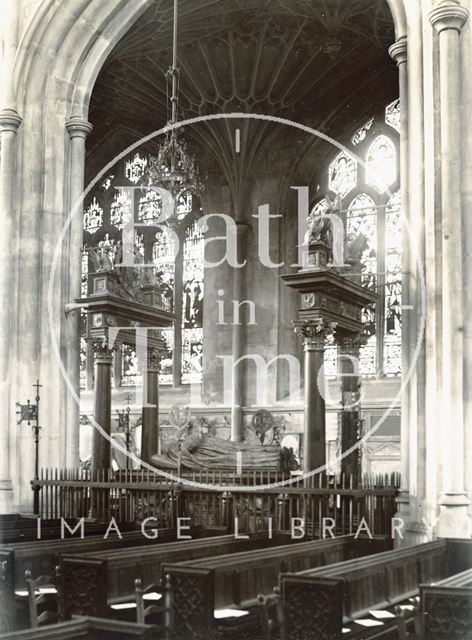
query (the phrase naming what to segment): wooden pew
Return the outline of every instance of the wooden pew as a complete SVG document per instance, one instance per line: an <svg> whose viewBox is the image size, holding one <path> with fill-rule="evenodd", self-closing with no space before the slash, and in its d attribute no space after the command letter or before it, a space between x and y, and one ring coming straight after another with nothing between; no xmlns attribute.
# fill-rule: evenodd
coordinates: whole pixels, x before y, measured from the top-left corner
<svg viewBox="0 0 472 640"><path fill-rule="evenodd" d="M34 575L54 575L54 568L59 563L60 555L65 553L70 554L79 554L146 545L154 545L159 542L175 540L177 532L173 529L159 529L157 540L150 540L143 535L141 531L122 532L122 539L112 531L106 540L101 536L88 536L83 539L79 537L55 540L36 540L29 542L22 542L0 545L0 563L5 562L5 570L8 574L5 579L17 589L22 589L24 582L24 574L27 569Z"/></svg>
<svg viewBox="0 0 472 640"><path fill-rule="evenodd" d="M425 638L433 638L437 640L462 640L472 633L472 569L469 569L433 584L420 586L420 594L421 608Z"/></svg>
<svg viewBox="0 0 472 640"><path fill-rule="evenodd" d="M155 639L154 626L99 618L74 616L70 621L45 626L33 629L22 630L0 635L0 640L96 640L100 637L100 640L151 640Z"/></svg>
<svg viewBox="0 0 472 640"><path fill-rule="evenodd" d="M38 530L37 517L27 518L16 517L10 521L0 522L0 544L2 545L19 542L37 541L38 537ZM47 540L60 539L61 535L61 521L56 519L54 520L41 520L41 540ZM107 529L109 523L91 523L87 522L85 525L85 536L103 536ZM119 523L119 527L122 532L137 531L138 529L135 523ZM71 518L66 520L72 529L79 521ZM71 535L66 532L66 538Z"/></svg>
<svg viewBox="0 0 472 640"><path fill-rule="evenodd" d="M341 638L343 624L367 615L370 610L390 607L417 594L420 583L436 582L451 574L451 558L457 557L456 541L465 552L462 562L468 567L472 566L472 540L465 547L462 541L444 539L407 548L384 552L368 558L356 559L298 573L281 575L281 589L284 606L288 639L306 637L314 633L326 638ZM293 628L298 632L292 634Z"/></svg>
<svg viewBox="0 0 472 640"><path fill-rule="evenodd" d="M389 548L391 541L384 537L376 537L372 540L363 537L356 540L352 534L331 539L302 542L272 548L192 561L186 561L176 564L164 563L163 573L170 576L174 605L174 625L173 632L176 638L198 637L198 631L215 628L214 611L222 609L240 606L244 609L256 607L258 594L270 594L277 583L281 572L296 571L328 564L355 557L368 555Z"/></svg>
<svg viewBox="0 0 472 640"><path fill-rule="evenodd" d="M135 579L140 579L144 587L159 582L161 577L161 569L164 562L174 562L232 553L243 550L259 549L286 541L288 536L279 534L271 543L265 534L255 535L247 540L236 540L233 535L218 536L210 538L163 543L150 546L83 554L79 556L65 555L61 557L61 571L63 583L64 609L66 617L71 614L101 616L107 616L108 604L133 596Z"/></svg>

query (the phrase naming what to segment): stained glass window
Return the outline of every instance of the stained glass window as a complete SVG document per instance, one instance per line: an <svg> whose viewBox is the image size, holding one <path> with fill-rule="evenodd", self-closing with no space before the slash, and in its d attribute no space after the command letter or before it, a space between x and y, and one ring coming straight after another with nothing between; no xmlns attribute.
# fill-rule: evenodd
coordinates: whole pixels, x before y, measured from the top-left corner
<svg viewBox="0 0 472 640"><path fill-rule="evenodd" d="M159 383L163 385L173 385L173 364L174 342L174 329L166 329L160 333L165 341L166 349L161 360L161 367L159 377Z"/></svg>
<svg viewBox="0 0 472 640"><path fill-rule="evenodd" d="M198 228L192 224L186 232L183 225L184 238L177 242L175 232L160 221L161 199L158 193L142 184L144 172L148 164L147 155L140 153L135 153L117 165L90 195L84 206L84 244L87 248L82 255L82 294L86 297L89 262L88 249L99 246L106 248L113 265L120 254L121 232L127 223L133 220L141 225L134 229L136 256L135 264L142 262L153 265L165 297L165 308L178 314L175 326L164 329L162 334L166 344L166 349L161 362L160 384L200 383L202 367L203 321L203 271L204 239ZM121 351L121 368L118 364L113 369L120 373L122 387L140 385L142 377L139 371L137 355L133 347L124 345ZM196 199L190 194L184 194L178 199L177 212L180 218L192 213ZM83 366L88 356L81 342L81 356ZM81 372L81 385L86 383L86 366ZM129 189L130 183L138 188L134 198ZM175 293L175 286L179 287L177 303ZM81 338L85 339L86 330L84 325ZM178 353L174 352L178 344ZM90 375L90 361L88 367Z"/></svg>
<svg viewBox="0 0 472 640"><path fill-rule="evenodd" d="M329 170L329 189L342 197L346 195L356 186L357 180L357 162L350 156L341 151L331 164Z"/></svg>
<svg viewBox="0 0 472 640"><path fill-rule="evenodd" d="M203 280L204 272L203 265L204 251L203 234L201 228L195 224L187 230L184 246L183 269L183 293L182 316L183 327L182 342L182 383L194 383L201 382L203 343L203 303L204 285Z"/></svg>
<svg viewBox="0 0 472 640"><path fill-rule="evenodd" d="M371 128L375 118L370 118L354 135L352 138L352 144L357 145L361 143L366 137L368 132Z"/></svg>
<svg viewBox="0 0 472 640"><path fill-rule="evenodd" d="M131 205L131 199L129 193L125 190L120 189L116 194L111 205L110 218L111 224L120 230L122 230L126 224L130 222L132 216Z"/></svg>
<svg viewBox="0 0 472 640"><path fill-rule="evenodd" d="M164 284L167 292L167 296L172 303L174 292L176 249L173 236L169 230L164 227L155 234L155 239L152 250L152 261L155 266L155 272Z"/></svg>
<svg viewBox="0 0 472 640"><path fill-rule="evenodd" d="M95 197L94 197L92 202L89 206L84 212L84 229L90 233L93 234L102 226L103 222L103 210Z"/></svg>
<svg viewBox="0 0 472 640"><path fill-rule="evenodd" d="M402 293L401 250L401 199L400 192L396 192L390 199L386 209L385 224L386 234L385 238L386 262L385 313L385 337L384 370L385 375L395 375L401 372L401 327Z"/></svg>
<svg viewBox="0 0 472 640"><path fill-rule="evenodd" d="M138 358L134 347L127 345L123 345L122 350L122 386L135 386L141 383L142 379L142 375L140 371Z"/></svg>
<svg viewBox="0 0 472 640"><path fill-rule="evenodd" d="M380 135L372 143L367 153L366 166L366 182L382 193L396 181L397 174L396 150L392 141L384 135Z"/></svg>
<svg viewBox="0 0 472 640"><path fill-rule="evenodd" d="M324 353L324 372L326 377L331 378L335 377L337 372L337 349L334 343L334 337L331 335L329 335L326 340L326 345Z"/></svg>
<svg viewBox="0 0 472 640"><path fill-rule="evenodd" d="M361 259L363 267L362 276L363 285L375 291L377 270L377 208L371 197L366 194L359 194L349 205L347 216L346 232L348 237L358 238L362 234L366 240L366 246ZM374 375L376 370L375 305L371 305L364 310L363 321L366 335L369 336L366 344L361 347L359 359L360 363L359 367L362 375Z"/></svg>
<svg viewBox="0 0 472 640"><path fill-rule="evenodd" d="M399 141L400 105L397 99L379 113L375 114L356 130L350 139L347 151L335 154L324 177L317 175L322 191L338 194L343 198L342 213L345 217L345 230L348 243L362 234L365 238L361 261L362 265L361 276L362 284L378 293L378 303L365 308L363 318L365 343L360 349L360 369L363 376L385 375L394 376L401 374L402 273L401 268L401 219L402 211L397 163ZM325 352L325 372L328 377L336 376L336 359L337 349L332 340L327 340ZM320 199L312 209L312 213L322 214L326 208L326 199ZM354 159L356 153L360 155L359 166Z"/></svg>
<svg viewBox="0 0 472 640"><path fill-rule="evenodd" d="M377 271L377 209L375 204L371 197L366 194L359 194L349 205L347 216L346 233L348 237L358 238L361 234L366 238L366 246L361 259L363 266L362 279L364 285L372 289L375 288L375 278Z"/></svg>
<svg viewBox="0 0 472 640"><path fill-rule="evenodd" d="M112 174L111 174L103 181L102 185L101 185L104 190L107 191L109 190L113 182L113 180L115 176Z"/></svg>
<svg viewBox="0 0 472 640"><path fill-rule="evenodd" d="M385 119L386 123L395 129L400 133L400 100L398 99L388 105L385 110Z"/></svg>
<svg viewBox="0 0 472 640"><path fill-rule="evenodd" d="M126 162L125 169L125 174L129 181L135 184L137 184L142 177L146 168L148 163L147 158L143 157L137 152L134 157Z"/></svg>
<svg viewBox="0 0 472 640"><path fill-rule="evenodd" d="M88 264L89 258L87 250L84 248L82 252L81 273L81 296L86 298L88 291L88 271L89 269Z"/></svg>
<svg viewBox="0 0 472 640"><path fill-rule="evenodd" d="M147 224L155 224L158 220L161 213L161 199L159 195L155 190L150 189L146 191L145 195L141 197L139 202L138 217L139 222Z"/></svg>

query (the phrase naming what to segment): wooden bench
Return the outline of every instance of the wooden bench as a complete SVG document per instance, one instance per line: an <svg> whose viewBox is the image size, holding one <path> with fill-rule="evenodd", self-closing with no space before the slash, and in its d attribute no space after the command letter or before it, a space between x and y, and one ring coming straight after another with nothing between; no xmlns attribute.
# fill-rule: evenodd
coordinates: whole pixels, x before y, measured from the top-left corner
<svg viewBox="0 0 472 640"><path fill-rule="evenodd" d="M247 540L236 540L232 535L218 536L211 538L158 543L153 546L140 547L83 554L79 556L65 555L61 557L62 591L64 595L64 609L66 617L72 614L102 616L107 616L108 605L133 596L135 580L140 579L145 588L160 581L162 565L166 562L174 562L232 553L243 550L259 549L288 541L288 536L284 535L275 536L273 541L268 540L267 536L255 534Z"/></svg>
<svg viewBox="0 0 472 640"><path fill-rule="evenodd" d="M315 567L382 551L390 546L391 541L384 537L376 537L372 540L363 537L356 540L352 534L332 539L293 543L278 547L254 551L245 551L240 553L173 564L166 562L163 567L163 573L170 576L174 605L174 623L173 632L177 639L198 636L198 632L215 626L215 610L239 607L251 609L257 605L257 595L262 594L269 594L277 583L281 572L302 570L311 567Z"/></svg>
<svg viewBox="0 0 472 640"><path fill-rule="evenodd" d="M141 531L122 532L122 540L113 530L106 540L101 536L89 536L80 539L80 533L76 533L77 537L57 540L35 540L28 542L21 542L0 545L0 564L5 562L5 570L9 575L5 578L11 586L17 589L22 589L24 582L24 574L27 569L34 575L54 575L55 566L59 563L60 555L65 553L74 554L93 552L156 544L157 541L170 541L176 539L176 531L172 529L159 529L157 540L151 540L145 537Z"/></svg>
<svg viewBox="0 0 472 640"><path fill-rule="evenodd" d="M0 543L3 547L5 544L31 541L36 542L38 539L38 526L36 517L26 518L17 517L9 521L0 522ZM58 540L61 536L61 521L57 519L52 520L41 520L41 540ZM86 537L93 536L103 536L107 529L109 523L101 523L87 522L84 528ZM119 523L121 532L136 531L138 530L136 523ZM77 519L71 518L66 520L70 527L73 528L80 522ZM66 529L66 537L70 536Z"/></svg>
<svg viewBox="0 0 472 640"><path fill-rule="evenodd" d="M456 566L458 557L457 546L465 553L462 557L463 568L472 567L472 540L466 546L463 541L447 540L443 539L424 544L382 553L366 558L356 559L298 573L281 575L281 587L288 639L310 638L314 634L324 638L341 638L343 625L367 615L371 610L385 608L400 603L417 594L420 584L439 581L451 574L451 569Z"/></svg>
<svg viewBox="0 0 472 640"><path fill-rule="evenodd" d="M437 640L464 640L472 631L472 569L469 569L433 584L420 586L420 598L424 632L425 638L433 638Z"/></svg>
<svg viewBox="0 0 472 640"><path fill-rule="evenodd" d="M99 618L74 616L72 620L52 625L31 629L22 630L0 635L0 640L108 640L153 640L154 636L154 626Z"/></svg>

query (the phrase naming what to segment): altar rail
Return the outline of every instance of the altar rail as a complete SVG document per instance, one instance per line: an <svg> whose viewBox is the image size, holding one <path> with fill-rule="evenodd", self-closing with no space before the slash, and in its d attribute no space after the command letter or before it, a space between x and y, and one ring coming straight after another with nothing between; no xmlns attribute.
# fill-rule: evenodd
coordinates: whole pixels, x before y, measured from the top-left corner
<svg viewBox="0 0 472 640"><path fill-rule="evenodd" d="M398 487L387 484L387 478L371 478L359 488L354 488L343 478L338 480L334 477L319 475L305 487L302 480L284 487L236 485L226 487L210 486L197 487L184 483L163 483L158 475L146 472L126 472L126 476L103 472L96 480L91 480L88 472L76 471L45 470L38 481L33 481L32 485L40 489L40 516L45 519L65 518L70 520L85 517L107 523L113 516L118 523L139 522L151 517L157 520L151 524L163 528L176 526L178 518L189 518L190 526L219 527L232 534L237 526L239 532L254 533L264 531L286 532L303 520L303 528L307 537L318 538L322 536L323 519L332 518L335 524L333 531L336 535L355 533L364 518L372 534L391 535L391 519L396 511L395 500ZM328 526L333 522L325 521Z"/></svg>

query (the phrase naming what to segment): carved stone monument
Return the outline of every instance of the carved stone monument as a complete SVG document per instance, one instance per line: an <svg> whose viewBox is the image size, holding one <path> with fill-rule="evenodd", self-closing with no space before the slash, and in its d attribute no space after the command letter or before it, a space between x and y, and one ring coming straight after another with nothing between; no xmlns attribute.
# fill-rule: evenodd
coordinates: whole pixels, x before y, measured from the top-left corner
<svg viewBox="0 0 472 640"><path fill-rule="evenodd" d="M346 265L335 265L331 263L333 235L329 230L330 218L323 215L309 218L309 228L306 238L308 242L308 262L297 273L281 276L286 285L301 293L301 305L294 326L295 331L304 340L305 402L303 471L309 472L322 467L326 464L325 435L326 430L323 365L326 339L329 334L333 334L339 349L339 361L341 365L343 401L342 436L343 452L349 450L358 441L360 420L359 415L359 376L352 364L358 355L363 330L362 309L377 300L377 294L361 286L359 255L363 237L351 238L345 244ZM342 459L342 469L357 482L360 470L358 452L355 448Z"/></svg>
<svg viewBox="0 0 472 640"><path fill-rule="evenodd" d="M105 242L90 252L90 257L95 270L88 274L88 296L75 301L87 308L87 339L92 345L95 356L95 398L94 419L107 435L111 434L111 376L113 353L120 345L125 344L136 347L138 331L146 332L147 352L141 365L144 376L141 457L145 462L150 462L152 455L157 451L159 438L158 379L160 354L166 345L159 335L159 328L171 326L175 318L169 307L169 302L152 272L144 273L145 267L120 266L115 263L116 251L112 244ZM96 429L93 437L92 474L96 476L99 471L110 467L110 442Z"/></svg>

